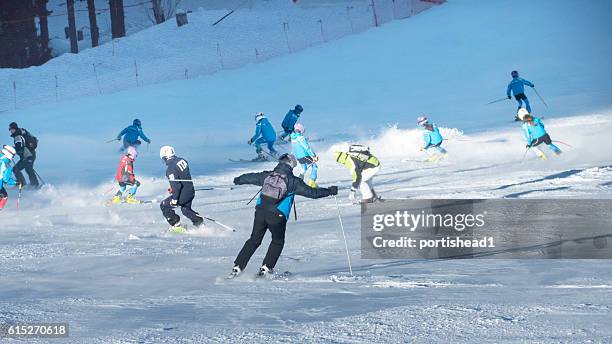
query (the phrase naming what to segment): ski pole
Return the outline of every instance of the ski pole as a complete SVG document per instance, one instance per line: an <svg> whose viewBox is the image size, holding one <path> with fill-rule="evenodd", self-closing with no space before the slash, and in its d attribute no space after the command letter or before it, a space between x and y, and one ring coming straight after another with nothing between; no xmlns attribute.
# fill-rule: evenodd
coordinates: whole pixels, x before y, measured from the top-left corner
<svg viewBox="0 0 612 344"><path fill-rule="evenodd" d="M294 217L296 221L298 220L296 207L296 203L294 199L293 206Z"/></svg>
<svg viewBox="0 0 612 344"><path fill-rule="evenodd" d="M42 184L43 186L46 185L46 184L44 180L36 170L34 170L35 174Z"/></svg>
<svg viewBox="0 0 612 344"><path fill-rule="evenodd" d="M103 195L106 195L114 189L114 185L115 184L111 185L111 187L104 192Z"/></svg>
<svg viewBox="0 0 612 344"><path fill-rule="evenodd" d="M570 148L573 148L573 146L569 144L562 141L554 140L556 141L551 141L553 142L562 144Z"/></svg>
<svg viewBox="0 0 612 344"><path fill-rule="evenodd" d="M23 187L21 183L20 182L19 187L18 198L16 204L16 209L19 214L20 206L20 201L22 193L22 189Z"/></svg>
<svg viewBox="0 0 612 344"><path fill-rule="evenodd" d="M259 189L255 195L253 195L253 196L247 203L246 205L248 205L258 196L262 189L260 189L260 191Z"/></svg>
<svg viewBox="0 0 612 344"><path fill-rule="evenodd" d="M353 276L352 266L347 242L346 238L343 224L340 212L338 201L336 196L334 196L336 206L340 225L344 241L347 257L350 275Z"/></svg>
<svg viewBox="0 0 612 344"><path fill-rule="evenodd" d="M530 149L531 148L526 148L526 149L521 160L521 164L523 162L525 158L527 153Z"/></svg>
<svg viewBox="0 0 612 344"><path fill-rule="evenodd" d="M548 110L548 106L547 104L536 89L535 88L534 86L533 89L536 94Z"/></svg>
<svg viewBox="0 0 612 344"><path fill-rule="evenodd" d="M220 226L224 228L233 232L237 232L236 231L235 229L220 222L211 218L204 216L203 217L203 218L214 223L215 223Z"/></svg>
<svg viewBox="0 0 612 344"><path fill-rule="evenodd" d="M484 105L488 105L499 102L506 100L509 100L510 98L505 97L503 98L499 98L501 99L494 100Z"/></svg>
<svg viewBox="0 0 612 344"><path fill-rule="evenodd" d="M112 142L119 141L117 139L113 139L105 142L107 144Z"/></svg>

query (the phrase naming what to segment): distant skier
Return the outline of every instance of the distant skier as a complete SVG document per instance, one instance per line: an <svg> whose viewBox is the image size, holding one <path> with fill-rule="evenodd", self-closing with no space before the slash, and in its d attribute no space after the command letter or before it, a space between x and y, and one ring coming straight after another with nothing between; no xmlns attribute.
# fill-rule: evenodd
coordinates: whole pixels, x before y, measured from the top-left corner
<svg viewBox="0 0 612 344"><path fill-rule="evenodd" d="M507 89L507 95L508 99L511 99L511 92L515 98L518 103L518 109L522 108L523 100L525 101L525 105L528 112L531 113L531 109L529 101L525 93L524 86L526 85L533 88L534 84L529 81L519 77L518 71L511 71L512 81L508 84Z"/></svg>
<svg viewBox="0 0 612 344"><path fill-rule="evenodd" d="M133 124L125 128L119 133L117 137L117 141L120 141L123 136L123 149L127 149L130 145L136 148L141 144L140 138L146 142L150 144L151 140L147 137L143 131L141 121L138 119L134 119Z"/></svg>
<svg viewBox="0 0 612 344"><path fill-rule="evenodd" d="M558 155L562 153L561 149L554 145L549 135L545 129L543 122L538 118L528 113L526 109L522 108L518 110L517 117L523 122L522 127L524 136L527 142L526 148L532 150L540 159L545 160L547 159L546 155L536 146L545 143L551 151Z"/></svg>
<svg viewBox="0 0 612 344"><path fill-rule="evenodd" d="M369 147L358 144L352 144L347 152L335 152L335 158L337 162L345 166L351 173L352 179L352 183L349 196L349 200L355 200L356 191L360 190L362 197L361 203L372 203L381 199L376 193L372 185L372 179L380 171L380 163L378 158L371 154Z"/></svg>
<svg viewBox="0 0 612 344"><path fill-rule="evenodd" d="M12 146L4 145L1 151L0 160L0 210L2 210L6 205L8 198L8 194L3 185L17 185L21 188L21 184L15 180L12 176L13 172L11 165L11 163L17 151Z"/></svg>
<svg viewBox="0 0 612 344"><path fill-rule="evenodd" d="M26 185L24 176L21 171L25 169L29 179L30 185L33 188L39 188L39 182L34 168L34 164L36 160L36 150L38 146L38 139L23 128L19 128L18 123L12 122L9 126L9 130L14 140L14 144L17 154L20 158L19 162L14 166L13 171L18 182L22 185Z"/></svg>
<svg viewBox="0 0 612 344"><path fill-rule="evenodd" d="M134 171L134 162L138 154L136 150L132 145L127 148L127 153L121 159L115 176L120 188L112 199L112 203L117 204L124 202L124 195L125 197L125 202L129 204L139 204L143 202L134 197L138 188L142 184L136 179Z"/></svg>
<svg viewBox="0 0 612 344"><path fill-rule="evenodd" d="M195 196L195 191L191 176L188 162L184 159L176 156L174 148L170 146L165 146L160 149L160 158L167 164L166 176L169 180L170 186L168 190L171 195L160 203L160 207L163 214L170 226L169 232L182 233L187 229L181 225L179 216L174 212L174 208L180 207L184 216L191 220L194 226L198 227L203 223L203 219L197 212L192 209L192 203Z"/></svg>
<svg viewBox="0 0 612 344"><path fill-rule="evenodd" d="M255 117L256 125L256 129L255 133L252 138L247 141L249 145L255 144L257 156L256 160L265 161L268 159L263 153L262 145L266 144L270 153L274 158L278 154L274 147L274 144L276 140L276 133L272 125L263 113L259 112Z"/></svg>
<svg viewBox="0 0 612 344"><path fill-rule="evenodd" d="M281 140L286 140L287 136L294 132L294 127L303 111L303 107L298 104L293 109L289 110L285 116L283 121L281 125L284 131L281 135Z"/></svg>
<svg viewBox="0 0 612 344"><path fill-rule="evenodd" d="M267 230L271 231L272 239L260 270L257 276L265 276L271 274L282 252L284 246L287 221L296 195L315 199L337 194L338 189L335 185L328 188L312 188L306 185L303 180L293 175L293 170L298 163L292 154L284 154L280 157L278 165L271 171L266 171L259 173L247 173L235 178L234 184L239 185L250 184L262 187L259 196L256 207L253 228L250 238L246 241L234 262L234 266L228 278L234 278L246 267L251 257L260 245Z"/></svg>
<svg viewBox="0 0 612 344"><path fill-rule="evenodd" d="M430 149L434 150L441 155L438 156L434 155L429 158L428 161L436 161L447 156L447 152L444 148L440 147L443 142L443 138L439 131L438 127L434 124L429 122L428 117L422 116L417 118L417 123L422 129L423 139L424 143L420 148L421 151L426 151Z"/></svg>
<svg viewBox="0 0 612 344"><path fill-rule="evenodd" d="M299 178L303 178L309 168L311 168L310 181L309 179L308 185L313 188L317 186L316 182L318 171L318 167L316 163L318 161L318 157L312 149L308 141L304 136L305 128L301 123L296 123L294 127L294 131L291 135L292 151L293 154L301 165L302 171Z"/></svg>

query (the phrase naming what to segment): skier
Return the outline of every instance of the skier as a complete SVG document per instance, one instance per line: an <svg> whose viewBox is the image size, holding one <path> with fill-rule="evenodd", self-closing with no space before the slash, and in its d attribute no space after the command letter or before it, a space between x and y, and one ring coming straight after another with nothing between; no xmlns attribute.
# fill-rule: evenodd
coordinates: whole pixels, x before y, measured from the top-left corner
<svg viewBox="0 0 612 344"><path fill-rule="evenodd" d="M528 112L531 113L531 109L529 101L525 94L524 87L526 85L533 88L534 84L529 81L519 77L518 71L511 71L512 81L508 84L507 89L507 95L508 99L511 99L511 91L518 103L518 109L522 108L523 100L525 101L525 105Z"/></svg>
<svg viewBox="0 0 612 344"><path fill-rule="evenodd" d="M233 278L239 275L245 268L251 257L260 245L267 230L271 231L272 239L262 265L257 276L265 276L271 274L284 247L286 226L295 195L315 199L337 194L338 186L332 186L328 188L312 188L306 185L303 180L293 175L293 170L298 162L292 154L284 154L280 157L278 165L271 171L264 171L260 173L247 173L235 178L233 184L240 185L249 184L261 186L259 196L256 207L253 227L251 235L242 248L234 262L234 266L228 278Z"/></svg>
<svg viewBox="0 0 612 344"><path fill-rule="evenodd" d="M117 141L120 141L123 136L123 146L122 150L126 149L130 146L134 146L136 149L141 143L140 138L141 138L150 145L151 141L143 132L141 120L137 119L133 119L133 124L125 128L119 133L117 137Z"/></svg>
<svg viewBox="0 0 612 344"><path fill-rule="evenodd" d="M121 159L115 176L120 188L112 199L112 203L118 204L123 202L123 196L125 196L127 190L127 195L125 198L125 202L129 204L141 204L142 202L134 197L138 188L142 184L135 178L134 169L134 162L138 154L136 150L132 145L127 148L127 153ZM128 185L131 189L127 189Z"/></svg>
<svg viewBox="0 0 612 344"><path fill-rule="evenodd" d="M349 195L349 199L353 201L357 190L360 190L362 197L361 203L371 203L382 200L376 193L372 186L372 179L376 173L380 170L380 163L378 158L371 154L369 147L358 144L352 144L347 152L335 152L335 158L337 162L345 166L351 172L352 178L352 183Z"/></svg>
<svg viewBox="0 0 612 344"><path fill-rule="evenodd" d="M296 124L300 116L303 111L303 107L301 105L297 104L295 107L287 112L281 125L284 131L281 135L281 140L286 140L287 136L293 133L295 124Z"/></svg>
<svg viewBox="0 0 612 344"><path fill-rule="evenodd" d="M517 117L523 122L522 127L524 136L527 142L526 149L532 150L540 159L545 160L547 159L546 155L536 146L545 143L552 152L559 156L563 152L557 146L553 144L549 135L545 129L544 125L540 119L528 113L526 109L522 108L518 110Z"/></svg>
<svg viewBox="0 0 612 344"><path fill-rule="evenodd" d="M274 148L274 144L276 140L276 133L272 125L262 112L259 112L255 117L256 125L256 129L255 133L252 138L248 140L248 145L255 144L257 156L256 161L267 161L266 157L263 153L262 144L267 144L267 148L269 149L270 153L275 158L278 152Z"/></svg>
<svg viewBox="0 0 612 344"><path fill-rule="evenodd" d="M18 182L22 185L26 185L24 176L21 171L25 169L29 179L32 188L39 188L39 182L34 167L34 163L36 159L36 151L38 144L38 139L23 128L19 128L18 123L12 122L9 126L9 130L14 140L14 144L17 154L20 158L19 162L14 166L13 171Z"/></svg>
<svg viewBox="0 0 612 344"><path fill-rule="evenodd" d="M160 203L160 208L164 216L170 225L169 231L177 233L184 233L187 229L181 225L179 216L174 212L173 208L181 207L181 212L192 222L195 227L199 227L203 222L203 218L195 211L191 208L193 200L195 196L195 190L193 184L188 162L184 159L176 156L174 148L170 146L165 146L160 149L160 158L167 164L166 176L169 180L170 186L168 190L171 195Z"/></svg>
<svg viewBox="0 0 612 344"><path fill-rule="evenodd" d="M11 185L16 185L21 189L21 184L12 177L13 169L12 171L11 163L16 153L15 147L4 145L1 151L0 160L0 211L4 208L7 202L8 198L8 194L4 187L4 184Z"/></svg>
<svg viewBox="0 0 612 344"><path fill-rule="evenodd" d="M318 167L316 163L319 159L312 149L306 138L303 136L305 129L301 123L296 123L294 127L294 131L291 135L292 151L293 154L301 165L302 169L300 176L303 179L308 169L311 168L310 181L309 179L308 185L313 188L317 186L316 181L317 179Z"/></svg>
<svg viewBox="0 0 612 344"><path fill-rule="evenodd" d="M438 127L434 124L429 122L428 117L422 116L417 118L417 123L422 129L424 145L420 147L419 151L426 151L431 148L438 152L441 156L432 155L429 159L428 157L428 161L436 161L447 156L447 152L444 148L440 147L443 142L443 138L440 133Z"/></svg>

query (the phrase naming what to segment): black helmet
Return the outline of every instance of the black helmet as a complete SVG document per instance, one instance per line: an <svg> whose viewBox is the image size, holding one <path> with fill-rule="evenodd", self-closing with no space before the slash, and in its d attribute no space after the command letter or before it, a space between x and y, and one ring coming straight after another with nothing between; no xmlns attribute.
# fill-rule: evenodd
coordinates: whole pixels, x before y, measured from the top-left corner
<svg viewBox="0 0 612 344"><path fill-rule="evenodd" d="M134 119L133 124L134 125L140 127L142 126L141 121L140 119Z"/></svg>
<svg viewBox="0 0 612 344"><path fill-rule="evenodd" d="M299 114L303 112L303 107L299 104L297 104L294 109L294 111L298 113Z"/></svg>
<svg viewBox="0 0 612 344"><path fill-rule="evenodd" d="M282 163L285 163L293 168L295 168L296 167L298 162L294 155L288 153L284 153L286 154L281 155L278 160Z"/></svg>
<svg viewBox="0 0 612 344"><path fill-rule="evenodd" d="M518 71L515 70L511 72L511 76L514 78L518 77L519 75Z"/></svg>
<svg viewBox="0 0 612 344"><path fill-rule="evenodd" d="M13 122L9 124L9 130L15 130L19 129L18 124L15 122Z"/></svg>

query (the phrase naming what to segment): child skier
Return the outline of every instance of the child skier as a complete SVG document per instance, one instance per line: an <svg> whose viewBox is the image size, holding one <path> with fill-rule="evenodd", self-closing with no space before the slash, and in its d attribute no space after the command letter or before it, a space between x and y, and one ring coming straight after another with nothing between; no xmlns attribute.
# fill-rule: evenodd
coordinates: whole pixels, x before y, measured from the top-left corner
<svg viewBox="0 0 612 344"><path fill-rule="evenodd" d="M252 138L248 140L248 145L255 144L256 148L257 158L254 160L261 161L267 161L266 157L263 153L261 145L265 143L272 156L276 157L277 152L274 148L274 144L276 140L276 133L272 125L263 113L259 112L255 117L256 125L256 129L255 133Z"/></svg>
<svg viewBox="0 0 612 344"><path fill-rule="evenodd" d="M518 71L511 71L512 81L508 84L507 89L507 95L508 99L511 99L511 91L518 103L518 109L522 108L523 100L525 101L525 105L527 110L527 112L531 113L531 109L529 101L525 94L524 87L526 85L533 88L534 84L529 81L519 77Z"/></svg>
<svg viewBox="0 0 612 344"><path fill-rule="evenodd" d="M146 142L150 144L151 140L147 137L143 131L141 121L138 119L134 119L133 124L125 128L119 133L117 137L117 141L120 141L123 136L123 149L127 149L130 145L137 148L141 143L140 138L141 138Z"/></svg>
<svg viewBox="0 0 612 344"><path fill-rule="evenodd" d="M176 156L174 148L170 146L165 146L160 149L160 158L167 164L166 177L168 178L170 185L169 191L171 195L160 203L160 208L170 227L169 231L177 233L184 233L187 229L181 225L179 216L174 212L173 208L181 207L181 213L192 221L194 227L199 227L203 222L203 218L195 211L191 208L193 200L195 196L195 191L191 176L188 162L184 159Z"/></svg>
<svg viewBox="0 0 612 344"><path fill-rule="evenodd" d="M298 195L314 199L336 195L338 190L337 185L329 188L312 188L306 185L303 180L293 175L293 170L297 164L295 157L289 154L283 154L279 159L278 165L271 171L266 171L259 173L247 173L235 178L233 184L240 185L248 184L262 186L256 206L253 228L250 238L246 241L234 262L234 266L228 278L236 278L245 267L260 244L267 230L271 231L272 239L260 270L257 276L265 276L271 274L280 256L284 246L286 226L295 195Z"/></svg>
<svg viewBox="0 0 612 344"><path fill-rule="evenodd" d="M132 145L127 148L127 153L121 159L115 176L120 188L112 199L112 203L117 204L124 202L124 201L129 204L139 204L143 202L134 197L138 188L142 184L135 178L134 169L134 162L138 154L136 150ZM125 195L125 201L123 198Z"/></svg>
<svg viewBox="0 0 612 344"><path fill-rule="evenodd" d="M300 176L303 179L308 169L311 168L310 181L309 179L308 185L313 188L317 186L316 182L317 178L318 168L317 164L318 158L310 146L307 140L303 135L305 131L304 127L300 122L294 125L294 131L291 135L292 151L293 154L301 165L302 169Z"/></svg>
<svg viewBox="0 0 612 344"><path fill-rule="evenodd" d="M444 148L440 147L443 142L443 138L440 133L438 127L434 124L429 122L427 117L423 116L417 118L417 123L422 129L423 138L424 144L420 147L420 151L426 151L431 148L441 155L439 156L434 155L427 159L427 161L436 161L447 156L447 152Z"/></svg>
<svg viewBox="0 0 612 344"><path fill-rule="evenodd" d="M547 159L546 155L536 146L545 143L551 151L558 155L562 153L561 149L554 145L541 120L538 118L529 114L527 110L523 108L520 108L516 116L523 122L522 127L524 136L527 142L526 149L532 150L540 159L545 160Z"/></svg>
<svg viewBox="0 0 612 344"><path fill-rule="evenodd" d="M335 158L337 162L345 166L351 172L352 178L352 184L349 196L349 200L355 200L356 191L360 190L362 197L361 203L372 203L381 199L376 193L372 186L372 180L374 176L380 169L380 164L379 159L370 153L369 147L358 144L352 144L347 152L335 152Z"/></svg>
<svg viewBox="0 0 612 344"><path fill-rule="evenodd" d="M303 111L303 107L298 104L293 109L289 110L285 116L283 121L281 125L284 131L281 135L281 140L286 140L287 136L293 133L295 124L296 124L300 116Z"/></svg>
<svg viewBox="0 0 612 344"><path fill-rule="evenodd" d="M8 194L4 187L4 184L11 185L17 185L21 188L21 184L16 181L12 176L13 171L11 165L12 160L17 153L13 146L4 145L1 151L0 160L0 211L4 208L7 202L8 198Z"/></svg>

